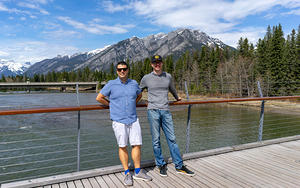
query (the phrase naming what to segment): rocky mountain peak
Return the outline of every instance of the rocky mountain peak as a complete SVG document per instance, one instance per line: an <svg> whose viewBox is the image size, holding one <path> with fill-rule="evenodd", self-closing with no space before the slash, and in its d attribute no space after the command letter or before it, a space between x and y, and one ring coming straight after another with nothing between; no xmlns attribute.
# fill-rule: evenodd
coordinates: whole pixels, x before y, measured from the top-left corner
<svg viewBox="0 0 300 188"><path fill-rule="evenodd" d="M154 54L159 54L164 57L172 54L175 59L187 50L191 51L200 50L203 45L210 47L216 47L217 45L222 48L224 48L228 45L217 39L210 37L205 33L197 30L193 30L184 28L181 28L166 34L164 33L159 33L147 36L143 38L139 38L135 36L118 42L118 43L88 52L70 56L67 58L61 57L58 59L53 58L53 59L44 60L35 64L28 69L26 73L29 75L38 74L45 74L50 71L68 71L82 69L88 67L93 70L109 70L111 63L115 64L119 61L128 60L131 62L135 62L140 61L153 55Z"/></svg>

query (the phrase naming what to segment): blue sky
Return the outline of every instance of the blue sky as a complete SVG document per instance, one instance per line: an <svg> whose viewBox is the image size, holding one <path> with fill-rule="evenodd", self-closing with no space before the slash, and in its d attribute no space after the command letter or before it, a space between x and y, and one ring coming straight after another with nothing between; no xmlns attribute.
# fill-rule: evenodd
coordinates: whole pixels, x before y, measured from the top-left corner
<svg viewBox="0 0 300 188"><path fill-rule="evenodd" d="M21 63L28 62L36 62L48 58L52 58L58 55L71 55L75 53L89 51L107 46L128 38L135 36L142 38L149 35L162 32L167 33L178 28L187 28L200 30L213 37L218 38L227 44L235 47L240 37L247 37L254 45L259 38L263 38L268 25L275 26L280 23L283 27L285 35L290 34L292 29L298 29L300 22L300 0L122 0L118 1L104 0L0 0L0 59L13 60Z"/></svg>

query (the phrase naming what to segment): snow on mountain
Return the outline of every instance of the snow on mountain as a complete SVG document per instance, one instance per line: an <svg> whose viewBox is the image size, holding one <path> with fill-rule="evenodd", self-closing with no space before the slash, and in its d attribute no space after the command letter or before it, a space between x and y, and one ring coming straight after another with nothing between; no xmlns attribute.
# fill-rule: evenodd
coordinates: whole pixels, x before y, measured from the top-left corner
<svg viewBox="0 0 300 188"><path fill-rule="evenodd" d="M22 63L18 63L11 60L1 59L0 60L0 75L9 76L21 75L22 74L31 66L31 63L27 62L23 64Z"/></svg>
<svg viewBox="0 0 300 188"><path fill-rule="evenodd" d="M110 69L111 63L115 63L119 61L128 60L132 62L136 62L152 56L154 54L159 54L163 57L170 55L172 55L174 61L187 51L201 50L202 46L207 46L211 48L215 48L218 46L223 49L227 48L228 46L218 39L210 37L205 33L198 30L184 29L185 28L172 31L166 34L164 33L159 33L147 36L143 38L139 38L135 36L131 37L108 46L83 53L78 53L71 56L59 56L55 58L43 60L32 65L26 72L27 76L32 76L35 74L46 74L51 71L61 72L62 71L76 71L88 67L92 70L102 70L106 71Z"/></svg>
<svg viewBox="0 0 300 188"><path fill-rule="evenodd" d="M97 49L87 52L88 55L94 55L99 53L103 51L112 45L108 45L102 48Z"/></svg>

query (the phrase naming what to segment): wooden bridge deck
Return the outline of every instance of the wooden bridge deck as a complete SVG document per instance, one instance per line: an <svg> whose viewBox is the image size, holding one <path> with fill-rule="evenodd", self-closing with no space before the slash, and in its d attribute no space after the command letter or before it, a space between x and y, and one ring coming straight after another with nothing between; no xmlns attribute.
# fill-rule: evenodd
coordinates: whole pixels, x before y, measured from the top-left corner
<svg viewBox="0 0 300 188"><path fill-rule="evenodd" d="M300 139L292 141L283 142L276 144L267 144L260 147L252 146L247 149L243 148L236 148L237 151L221 152L221 154L215 154L183 161L185 164L197 174L193 177L190 177L176 173L173 164L168 164L168 177L161 177L158 172L157 168L151 167L145 168L149 175L153 177L153 181L149 182L134 180L134 187L221 187L289 187L300 187ZM50 185L37 186L41 188L88 188L111 187L126 187L122 184L124 176L122 171L108 174L98 175L74 180L57 182ZM1 185L1 188L16 187L21 186L20 182ZM31 184L24 184L24 188Z"/></svg>

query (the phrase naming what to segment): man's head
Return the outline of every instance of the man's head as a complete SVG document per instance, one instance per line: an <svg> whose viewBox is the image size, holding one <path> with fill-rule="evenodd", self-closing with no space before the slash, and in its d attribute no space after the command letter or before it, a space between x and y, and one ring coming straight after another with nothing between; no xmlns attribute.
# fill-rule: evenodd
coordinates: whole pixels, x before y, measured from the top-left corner
<svg viewBox="0 0 300 188"><path fill-rule="evenodd" d="M151 65L154 71L156 72L160 72L162 70L163 60L162 62L162 57L159 55L155 55L153 57L152 56Z"/></svg>
<svg viewBox="0 0 300 188"><path fill-rule="evenodd" d="M121 80L123 79L127 79L129 70L128 69L128 64L126 62L122 61L120 62L118 62L116 66L117 73L118 75Z"/></svg>

